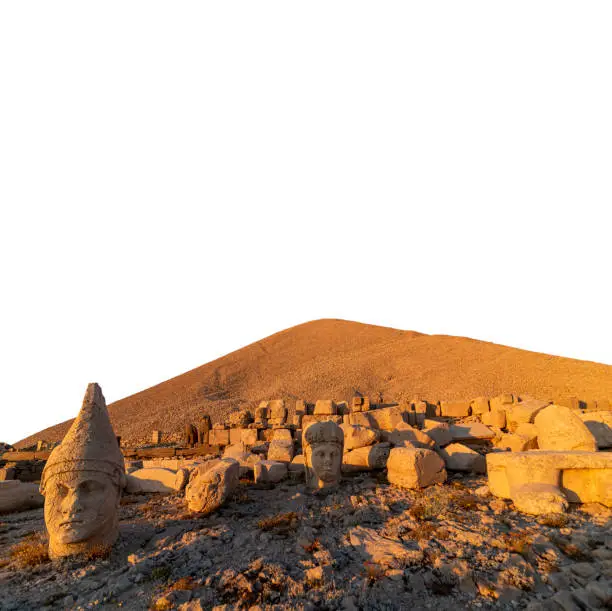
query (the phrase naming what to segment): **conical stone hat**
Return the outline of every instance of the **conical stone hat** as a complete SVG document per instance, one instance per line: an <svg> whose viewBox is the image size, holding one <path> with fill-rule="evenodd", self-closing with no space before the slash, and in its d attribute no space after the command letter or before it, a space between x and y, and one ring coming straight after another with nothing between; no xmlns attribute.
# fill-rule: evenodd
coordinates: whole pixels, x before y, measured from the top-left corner
<svg viewBox="0 0 612 611"><path fill-rule="evenodd" d="M76 471L92 471L105 473L115 480L122 488L125 477L125 469L124 460L111 424L105 400L100 387L97 383L90 383L85 394L81 410L65 437L60 445L53 450L43 470L41 481L41 491L44 495L45 484L50 478L60 473Z"/></svg>

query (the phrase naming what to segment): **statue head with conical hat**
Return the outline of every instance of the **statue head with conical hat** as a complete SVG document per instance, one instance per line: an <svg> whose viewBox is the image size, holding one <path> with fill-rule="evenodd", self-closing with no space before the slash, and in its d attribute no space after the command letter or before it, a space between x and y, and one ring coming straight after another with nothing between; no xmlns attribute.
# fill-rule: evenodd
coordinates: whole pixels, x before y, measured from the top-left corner
<svg viewBox="0 0 612 611"><path fill-rule="evenodd" d="M118 535L118 510L121 492L125 484L125 471L124 460L111 425L104 397L98 384L93 383L88 385L80 412L60 445L53 450L43 471L40 489L45 498L45 521L49 535L49 556L54 558L87 552L95 548L112 546Z"/></svg>

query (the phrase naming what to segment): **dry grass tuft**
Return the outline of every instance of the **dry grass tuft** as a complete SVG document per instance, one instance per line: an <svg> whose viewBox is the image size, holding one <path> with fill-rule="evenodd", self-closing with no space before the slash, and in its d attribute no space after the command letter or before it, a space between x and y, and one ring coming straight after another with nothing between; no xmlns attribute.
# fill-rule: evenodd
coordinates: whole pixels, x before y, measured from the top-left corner
<svg viewBox="0 0 612 611"><path fill-rule="evenodd" d="M507 551L520 554L524 556L529 552L532 542L531 537L527 532L518 531L514 533L501 535L497 541L499 542L499 547Z"/></svg>
<svg viewBox="0 0 612 611"><path fill-rule="evenodd" d="M465 510L472 510L477 509L480 502L479 498L474 495L467 493L463 492L459 492L454 494L452 498L452 503L456 509Z"/></svg>
<svg viewBox="0 0 612 611"><path fill-rule="evenodd" d="M365 561L364 563L365 575L367 582L370 583L381 580L385 577L386 572L384 568L378 564L370 561Z"/></svg>
<svg viewBox="0 0 612 611"><path fill-rule="evenodd" d="M425 521L440 517L448 509L448 498L442 494L434 492L420 497L415 501L408 511L413 518L420 521Z"/></svg>
<svg viewBox="0 0 612 611"><path fill-rule="evenodd" d="M41 533L36 533L27 537L19 543L12 546L9 552L10 558L14 561L21 567L34 567L49 561L48 550L48 542L45 536Z"/></svg>
<svg viewBox="0 0 612 611"><path fill-rule="evenodd" d="M258 527L264 531L272 531L281 534L288 534L296 530L299 520L298 513L293 512L278 514L268 518L263 519L258 522Z"/></svg>
<svg viewBox="0 0 612 611"><path fill-rule="evenodd" d="M193 577L189 576L190 577L184 577L177 580L176 582L169 586L169 591L173 591L180 590L189 591L194 589L199 586Z"/></svg>
<svg viewBox="0 0 612 611"><path fill-rule="evenodd" d="M569 518L566 514L556 513L551 514L546 514L539 517L538 522L539 524L555 528L561 528L566 526L569 522Z"/></svg>

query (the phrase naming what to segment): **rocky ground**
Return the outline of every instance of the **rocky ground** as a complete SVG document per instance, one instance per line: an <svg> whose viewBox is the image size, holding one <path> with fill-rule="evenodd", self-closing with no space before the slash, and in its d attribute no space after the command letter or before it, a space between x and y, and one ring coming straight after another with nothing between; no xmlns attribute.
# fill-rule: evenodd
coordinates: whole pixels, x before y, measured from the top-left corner
<svg viewBox="0 0 612 611"><path fill-rule="evenodd" d="M0 516L0 609L54 609L124 608L133 609L461 609L612 609L612 512L600 505L575 506L568 515L533 517L515 512L511 503L489 496L485 476L456 477L448 482L419 492L398 489L388 484L384 475L361 474L344 480L337 492L321 498L307 493L301 483L287 482L270 489L244 481L230 503L206 518L188 512L182 494L124 496L120 512L121 537L109 557L102 552L90 558L52 563L45 556L43 509Z"/></svg>

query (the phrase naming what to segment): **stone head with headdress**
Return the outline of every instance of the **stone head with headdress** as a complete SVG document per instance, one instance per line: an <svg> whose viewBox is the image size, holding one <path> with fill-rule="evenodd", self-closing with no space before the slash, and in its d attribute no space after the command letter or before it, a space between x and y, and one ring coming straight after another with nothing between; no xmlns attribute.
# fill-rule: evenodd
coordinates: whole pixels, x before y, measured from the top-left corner
<svg viewBox="0 0 612 611"><path fill-rule="evenodd" d="M313 489L322 489L334 487L340 482L344 440L344 434L340 426L332 421L324 421L311 424L303 432L303 445L307 486Z"/></svg>
<svg viewBox="0 0 612 611"><path fill-rule="evenodd" d="M124 460L111 424L104 397L98 384L93 383L88 385L81 410L62 442L52 452L43 470L40 489L45 498L45 522L50 536L49 555L53 558L86 552L94 548L112 546L118 535L118 510L121 493L126 481Z"/></svg>

